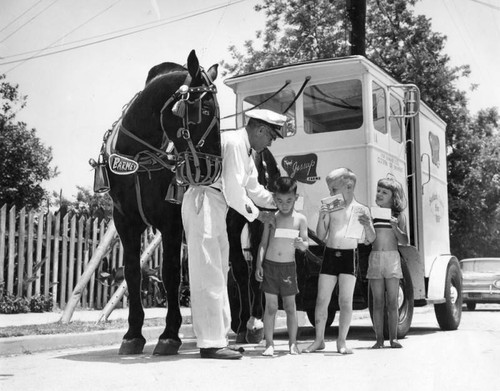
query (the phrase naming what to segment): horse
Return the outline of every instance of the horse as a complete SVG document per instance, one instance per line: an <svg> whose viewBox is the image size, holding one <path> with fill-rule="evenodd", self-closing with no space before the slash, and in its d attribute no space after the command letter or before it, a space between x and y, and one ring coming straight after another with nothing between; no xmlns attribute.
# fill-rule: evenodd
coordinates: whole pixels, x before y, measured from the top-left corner
<svg viewBox="0 0 500 391"><path fill-rule="evenodd" d="M236 333L236 343L259 343L263 337L263 327L256 327L256 320L261 320L263 313L263 300L259 282L255 278L255 268L258 250L263 230L263 224L257 220L250 223L241 215L230 207L226 219L229 244L229 258L231 275L235 283L235 287L229 286L229 294L231 313L231 329ZM254 159L258 174L258 181L271 192L275 191L274 182L281 174L277 163L271 152L266 147L263 151L255 154ZM246 260L242 248L241 237L243 229L248 222L248 227L251 261L250 266Z"/></svg>
<svg viewBox="0 0 500 391"><path fill-rule="evenodd" d="M123 338L119 351L120 355L141 354L146 341L142 334L144 315L141 299L141 268L140 263L141 235L148 225L161 232L163 248L162 270L161 274L167 297L166 325L154 350L153 355L176 355L182 343L178 334L182 321L179 305L179 289L181 274L182 219L179 195L190 184L208 185L214 182L219 176L221 167L220 118L214 82L217 76L217 63L205 71L201 66L194 50L189 53L186 67L170 62L161 63L150 69L143 90L137 94L124 110L121 118L114 127L115 132L107 138L113 139L114 145L111 150L106 139L106 154L102 149L96 173L95 191L109 189L113 202L113 219L124 248L124 272L129 294L128 329Z"/></svg>

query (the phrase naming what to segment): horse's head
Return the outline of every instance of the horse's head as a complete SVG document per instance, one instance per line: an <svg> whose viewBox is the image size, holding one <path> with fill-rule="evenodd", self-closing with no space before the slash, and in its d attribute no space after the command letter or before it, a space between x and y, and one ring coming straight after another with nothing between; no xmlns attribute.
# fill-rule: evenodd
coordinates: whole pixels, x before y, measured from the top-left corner
<svg viewBox="0 0 500 391"><path fill-rule="evenodd" d="M194 50L188 55L187 70L167 73L165 77L171 74L177 85L175 90L162 106L160 113L160 121L162 129L173 144L178 155L177 174L178 181L185 184L209 184L214 182L220 174L221 163L220 122L219 110L214 82L217 76L217 64L205 71L200 66ZM154 74L165 72L164 67L169 68L169 65L161 64L152 69L148 76L148 84L154 83L157 78Z"/></svg>

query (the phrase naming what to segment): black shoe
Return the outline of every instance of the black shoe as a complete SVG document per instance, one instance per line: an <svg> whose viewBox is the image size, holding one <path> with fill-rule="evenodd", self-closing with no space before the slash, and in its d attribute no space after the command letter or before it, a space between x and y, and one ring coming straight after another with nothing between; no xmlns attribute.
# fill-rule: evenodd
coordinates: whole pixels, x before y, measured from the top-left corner
<svg viewBox="0 0 500 391"><path fill-rule="evenodd" d="M227 348L200 348L200 354L201 358L222 359L241 359L242 355L238 352Z"/></svg>

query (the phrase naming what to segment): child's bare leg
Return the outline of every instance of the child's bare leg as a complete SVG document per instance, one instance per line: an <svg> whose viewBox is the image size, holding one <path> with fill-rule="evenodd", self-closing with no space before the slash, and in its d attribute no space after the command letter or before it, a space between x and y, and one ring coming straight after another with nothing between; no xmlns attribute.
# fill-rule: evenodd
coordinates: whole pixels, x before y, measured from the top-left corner
<svg viewBox="0 0 500 391"><path fill-rule="evenodd" d="M295 295L291 295L289 296L283 296L283 306L286 313L287 319L287 329L289 336L289 349L291 355L300 354L297 345L297 339L298 323L296 307Z"/></svg>
<svg viewBox="0 0 500 391"><path fill-rule="evenodd" d="M318 281L318 291L315 310L315 339L313 343L302 351L305 353L310 353L319 350L323 350L325 347L324 337L327 317L328 313L328 308L333 290L337 282L337 277L332 275L320 274Z"/></svg>
<svg viewBox="0 0 500 391"><path fill-rule="evenodd" d="M263 353L263 355L268 356L272 356L274 353L274 346L273 339L275 320L276 313L278 309L278 299L277 295L272 294L265 292L266 303L263 320L264 324L264 333L266 344L266 349Z"/></svg>
<svg viewBox="0 0 500 391"><path fill-rule="evenodd" d="M393 348L402 348L402 346L397 340L398 311L399 279L395 278L385 280L386 283L387 295L388 321L390 346Z"/></svg>
<svg viewBox="0 0 500 391"><path fill-rule="evenodd" d="M352 306L353 294L356 280L355 276L348 274L339 274L339 305L340 309L339 320L339 333L337 341L337 349L340 354L351 354L352 350L346 346L347 335L349 330L352 317Z"/></svg>
<svg viewBox="0 0 500 391"><path fill-rule="evenodd" d="M376 343L371 347L375 349L384 347L384 339L383 330L384 320L385 298L385 283L384 279L370 279L370 288L372 293L373 305L373 323L374 329L376 336Z"/></svg>
<svg viewBox="0 0 500 391"><path fill-rule="evenodd" d="M297 343L291 343L289 346L289 353L292 355L298 355L300 354L300 350L298 348Z"/></svg>

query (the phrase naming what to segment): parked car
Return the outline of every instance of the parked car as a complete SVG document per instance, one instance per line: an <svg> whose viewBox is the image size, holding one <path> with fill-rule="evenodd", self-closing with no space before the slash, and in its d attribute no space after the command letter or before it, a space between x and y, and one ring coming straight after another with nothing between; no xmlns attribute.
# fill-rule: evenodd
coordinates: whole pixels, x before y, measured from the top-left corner
<svg viewBox="0 0 500 391"><path fill-rule="evenodd" d="M477 303L496 303L500 304L500 258L468 258L460 261L463 277L462 294L463 292L463 301L467 306L467 310L474 310Z"/></svg>

